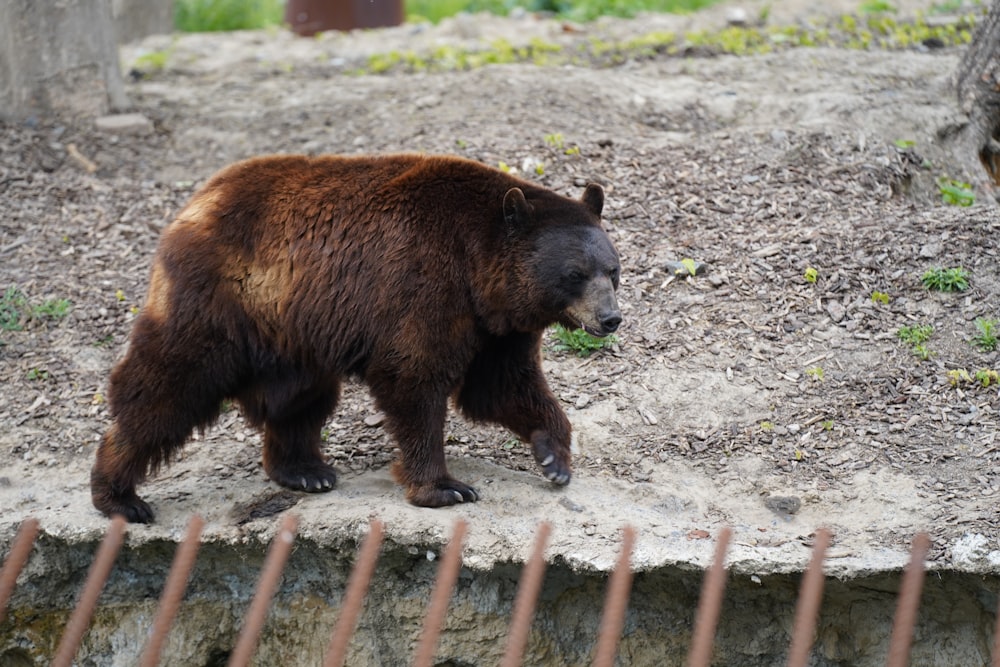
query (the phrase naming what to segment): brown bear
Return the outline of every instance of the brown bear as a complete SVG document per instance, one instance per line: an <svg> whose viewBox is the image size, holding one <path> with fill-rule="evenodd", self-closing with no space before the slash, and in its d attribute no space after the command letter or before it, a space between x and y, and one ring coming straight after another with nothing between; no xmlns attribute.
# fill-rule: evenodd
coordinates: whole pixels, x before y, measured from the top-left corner
<svg viewBox="0 0 1000 667"><path fill-rule="evenodd" d="M321 428L336 406L343 376L355 376L366 382L402 454L393 471L413 504L433 507L478 500L477 490L449 476L444 459L443 432L449 396L467 418L498 422L530 444L546 478L561 486L570 481L570 424L547 385L539 365L542 331L556 321L601 337L617 330L622 318L615 296L620 272L618 255L600 220L605 195L599 185L587 185L580 202L476 162L455 157L401 154L380 156L264 156L234 164L211 178L164 231L153 263L147 300L135 323L127 353L111 374L108 398L113 422L100 443L91 477L92 501L100 511L136 522L151 522L153 511L136 493L136 485L170 458L195 429L211 425L226 398L238 402L247 421L263 432L263 467L272 480L291 489L318 493L335 487L336 473L321 457Z"/></svg>

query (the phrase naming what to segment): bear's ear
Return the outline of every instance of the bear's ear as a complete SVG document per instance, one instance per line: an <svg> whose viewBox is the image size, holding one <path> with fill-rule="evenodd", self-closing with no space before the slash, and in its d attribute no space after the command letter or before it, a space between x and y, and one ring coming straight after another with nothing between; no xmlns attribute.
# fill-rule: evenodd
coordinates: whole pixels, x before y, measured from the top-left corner
<svg viewBox="0 0 1000 667"><path fill-rule="evenodd" d="M503 201L503 209L505 221L509 231L513 231L526 224L530 219L531 209L525 198L524 194L521 189L515 187L508 190L505 194Z"/></svg>
<svg viewBox="0 0 1000 667"><path fill-rule="evenodd" d="M595 183L589 183L586 187L582 197L583 202L591 212L598 216L602 213L604 201L604 192L602 187Z"/></svg>

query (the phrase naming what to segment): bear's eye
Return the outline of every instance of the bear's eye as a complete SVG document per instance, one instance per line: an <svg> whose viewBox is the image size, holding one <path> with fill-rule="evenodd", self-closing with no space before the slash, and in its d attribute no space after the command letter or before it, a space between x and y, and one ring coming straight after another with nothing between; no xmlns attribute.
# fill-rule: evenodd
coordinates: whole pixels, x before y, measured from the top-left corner
<svg viewBox="0 0 1000 667"><path fill-rule="evenodd" d="M580 283L584 282L587 278L587 274L580 270L574 269L569 271L567 275L567 280L572 283Z"/></svg>

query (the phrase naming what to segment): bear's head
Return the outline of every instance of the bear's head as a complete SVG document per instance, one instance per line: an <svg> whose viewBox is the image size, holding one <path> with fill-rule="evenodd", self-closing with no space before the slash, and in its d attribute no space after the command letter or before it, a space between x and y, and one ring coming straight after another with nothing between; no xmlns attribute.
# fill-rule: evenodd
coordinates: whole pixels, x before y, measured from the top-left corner
<svg viewBox="0 0 1000 667"><path fill-rule="evenodd" d="M570 328L582 328L593 336L603 337L617 331L622 319L616 296L620 273L620 264L617 251L602 226L601 217L605 194L599 185L591 184L586 187L581 202L556 195L533 197L529 202L521 188L507 190L503 203L504 215L508 228L525 243L526 258L521 266L525 268L520 287L522 294L531 294L530 302L535 316L547 324L558 322Z"/></svg>

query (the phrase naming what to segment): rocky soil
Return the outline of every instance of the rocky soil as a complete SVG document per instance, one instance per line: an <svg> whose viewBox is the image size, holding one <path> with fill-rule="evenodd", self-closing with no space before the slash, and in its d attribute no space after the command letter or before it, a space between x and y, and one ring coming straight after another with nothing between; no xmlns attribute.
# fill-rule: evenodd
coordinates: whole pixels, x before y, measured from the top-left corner
<svg viewBox="0 0 1000 667"><path fill-rule="evenodd" d="M963 121L949 85L961 51L952 48L891 51L803 48L756 56L647 57L613 67L505 65L438 73L351 74L370 52L539 37L556 42L722 24L731 4L693 17L655 17L574 27L538 17L457 19L439 25L302 39L280 32L155 37L122 49L133 108L148 121L109 131L86 119L0 124L0 290L9 288L2 305L21 314L0 336L0 531L7 535L27 515L61 538L96 536L106 524L88 503L88 474L97 442L109 422L104 397L109 370L124 350L135 311L141 304L159 231L210 173L232 161L264 152L452 152L494 165L503 162L547 186L577 197L586 181L602 182L608 192L606 223L622 255L624 324L616 345L586 358L547 348L547 374L575 426L579 443L574 481L564 490L542 480L524 446L502 430L449 420L446 447L453 473L482 490L479 503L445 510L410 508L387 472L394 450L363 387L350 386L326 432L325 451L343 475L332 494L291 498L306 535L353 534L378 515L399 543L443 540L458 515L471 521L465 563L474 568L526 557L536 522L544 518L556 524L550 553L576 568L605 570L614 562L622 524L639 528L635 565L706 564L719 526L736 530L730 561L738 572L787 572L803 568L811 531L824 524L836 532L830 571L843 577L898 568L916 531L930 531L934 567L987 572L998 563L998 390L948 372L999 368L1000 358L973 345L976 318L1000 318L999 215L983 189L970 209L942 203L933 182L941 175L979 183L941 138ZM159 515L157 525L129 528L134 543L178 536L192 512L206 516L211 539L238 541L273 530L273 518L252 518L247 508L276 492L259 467L259 438L233 409L142 490ZM971 286L958 294L929 291L920 282L926 269L962 266ZM925 360L896 336L900 327L933 326ZM769 21L804 21L803 5L774 3ZM709 266L700 276L678 276L669 264L687 258ZM163 64L150 70L148 54L163 54Z"/></svg>

